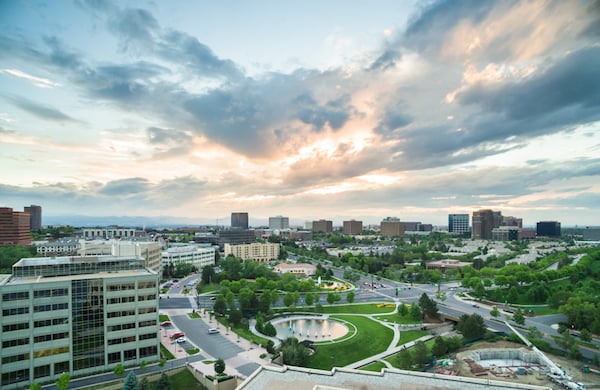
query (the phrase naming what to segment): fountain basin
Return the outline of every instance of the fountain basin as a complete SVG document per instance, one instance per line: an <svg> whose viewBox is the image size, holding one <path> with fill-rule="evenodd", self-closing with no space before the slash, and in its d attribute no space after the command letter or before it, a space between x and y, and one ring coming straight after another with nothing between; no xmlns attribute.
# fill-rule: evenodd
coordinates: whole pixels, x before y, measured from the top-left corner
<svg viewBox="0 0 600 390"><path fill-rule="evenodd" d="M290 337L294 337L301 341L303 340L320 341L326 341L339 338L347 334L349 330L347 326L340 322L326 318L321 317L295 316L273 320L272 323L277 331L277 338L282 340Z"/></svg>

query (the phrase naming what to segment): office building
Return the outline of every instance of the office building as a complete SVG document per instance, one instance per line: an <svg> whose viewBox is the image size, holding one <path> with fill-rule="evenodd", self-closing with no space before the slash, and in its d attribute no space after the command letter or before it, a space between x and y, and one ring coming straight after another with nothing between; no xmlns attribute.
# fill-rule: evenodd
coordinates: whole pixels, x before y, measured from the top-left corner
<svg viewBox="0 0 600 390"><path fill-rule="evenodd" d="M279 258L280 250L280 243L262 243L254 242L256 243L235 245L229 244L225 244L224 249L224 256L232 255L243 260L251 260L261 262L267 262L271 260L275 260Z"/></svg>
<svg viewBox="0 0 600 390"><path fill-rule="evenodd" d="M594 227L586 227L583 231L583 237L582 235L583 240L592 241L600 241L600 228Z"/></svg>
<svg viewBox="0 0 600 390"><path fill-rule="evenodd" d="M523 224L522 218L518 218L511 216L503 216L501 226L516 227L521 228L522 230Z"/></svg>
<svg viewBox="0 0 600 390"><path fill-rule="evenodd" d="M136 231L132 228L128 228L110 227L108 228L86 228L82 229L82 237L85 239L104 239L123 238L128 239L132 238L136 236Z"/></svg>
<svg viewBox="0 0 600 390"><path fill-rule="evenodd" d="M280 216L277 216L273 217L269 217L269 229L276 230L289 229L289 218L287 217Z"/></svg>
<svg viewBox="0 0 600 390"><path fill-rule="evenodd" d="M32 205L23 209L30 214L30 230L36 232L41 232L42 228L42 210L41 206Z"/></svg>
<svg viewBox="0 0 600 390"><path fill-rule="evenodd" d="M492 230L500 226L502 221L502 216L500 211L494 211L486 209L473 212L472 221L472 239L485 239L492 240Z"/></svg>
<svg viewBox="0 0 600 390"><path fill-rule="evenodd" d="M362 221L359 221L352 220L348 221L343 221L343 233L346 235L358 235L362 234L363 229L363 225Z"/></svg>
<svg viewBox="0 0 600 390"><path fill-rule="evenodd" d="M279 274L290 273L298 276L308 277L316 274L316 266L311 264L300 263L290 264L284 263L280 263L274 267L274 272Z"/></svg>
<svg viewBox="0 0 600 390"><path fill-rule="evenodd" d="M386 217L381 221L380 226L380 233L382 236L391 237L400 236L404 234L405 230L405 225L401 222L399 218L395 217Z"/></svg>
<svg viewBox="0 0 600 390"><path fill-rule="evenodd" d="M448 232L455 234L461 234L470 233L470 229L469 220L470 219L469 214L448 214Z"/></svg>
<svg viewBox="0 0 600 390"><path fill-rule="evenodd" d="M221 250L223 249L225 244L230 244L234 245L243 244L247 244L255 242L256 240L255 234L253 230L239 229L232 229L218 232L218 243Z"/></svg>
<svg viewBox="0 0 600 390"><path fill-rule="evenodd" d="M212 246L206 246L186 245L184 246L177 246L169 248L165 251L162 252L162 263L163 267L167 265L172 265L175 267L179 264L190 264L199 270L208 265L215 265L216 252L216 248Z"/></svg>
<svg viewBox="0 0 600 390"><path fill-rule="evenodd" d="M120 363L126 366L137 366L143 361L150 363L160 360L159 322L158 317L158 274L145 268L142 258L104 256L95 258L85 257L27 258L19 260L12 268L12 275L0 276L0 308L2 312L0 389L20 389L34 382L39 383L55 381L64 371L72 377L89 375L110 370Z"/></svg>
<svg viewBox="0 0 600 390"><path fill-rule="evenodd" d="M552 237L561 237L561 226L560 222L554 221L540 221L542 222L537 222L536 227L536 232L537 236Z"/></svg>
<svg viewBox="0 0 600 390"><path fill-rule="evenodd" d="M501 226L492 230L492 240L499 241L516 241L521 239L521 229L516 226Z"/></svg>
<svg viewBox="0 0 600 390"><path fill-rule="evenodd" d="M15 211L11 208L5 207L0 207L0 245L30 245L32 242L30 234L30 215L26 212L19 212Z"/></svg>
<svg viewBox="0 0 600 390"><path fill-rule="evenodd" d="M320 232L329 233L333 232L333 230L332 221L328 220L326 220L320 219L322 220L314 221L312 223L312 231L315 232Z"/></svg>
<svg viewBox="0 0 600 390"><path fill-rule="evenodd" d="M231 228L234 229L248 229L249 226L248 221L248 213L246 212L234 212L232 213L231 214Z"/></svg>
<svg viewBox="0 0 600 390"><path fill-rule="evenodd" d="M111 240L110 244L111 248L111 256L134 256L144 259L144 267L153 271L160 275L162 271L162 248L159 242L149 241L133 241Z"/></svg>

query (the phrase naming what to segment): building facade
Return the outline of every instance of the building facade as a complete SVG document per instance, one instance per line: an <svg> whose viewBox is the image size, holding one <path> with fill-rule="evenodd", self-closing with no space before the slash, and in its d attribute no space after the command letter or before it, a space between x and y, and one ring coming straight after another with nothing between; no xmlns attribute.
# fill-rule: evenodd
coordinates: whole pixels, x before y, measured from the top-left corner
<svg viewBox="0 0 600 390"><path fill-rule="evenodd" d="M231 214L231 228L234 229L248 229L249 227L249 220L248 213L246 212L234 212L232 213Z"/></svg>
<svg viewBox="0 0 600 390"><path fill-rule="evenodd" d="M162 248L160 243L152 241L132 241L112 240L111 245L111 255L116 256L134 256L144 258L144 266L160 275L162 271Z"/></svg>
<svg viewBox="0 0 600 390"><path fill-rule="evenodd" d="M472 221L472 239L485 239L492 240L492 230L500 226L502 221L502 216L500 211L494 211L489 209L486 209L473 212Z"/></svg>
<svg viewBox="0 0 600 390"><path fill-rule="evenodd" d="M163 267L167 265L172 265L175 267L179 264L190 264L199 270L206 266L215 264L215 258L216 248L212 246L203 246L187 245L185 246L181 246L168 248L167 250L162 252L162 263Z"/></svg>
<svg viewBox="0 0 600 390"><path fill-rule="evenodd" d="M31 205L32 206L24 207L24 211L30 213L30 231L40 232L42 229L42 210L41 206Z"/></svg>
<svg viewBox="0 0 600 390"><path fill-rule="evenodd" d="M104 256L95 258L85 257L31 258L22 259L13 266L13 273L0 281L0 309L2 313L1 341L0 386L3 390L22 388L33 382L40 383L55 381L64 371L73 376L80 376L111 370L120 363L126 366L139 365L143 360L149 363L160 360L160 348L158 310L158 274L145 268L141 258Z"/></svg>
<svg viewBox="0 0 600 390"><path fill-rule="evenodd" d="M297 276L301 276L306 277L314 275L316 272L316 266L309 264L299 263L293 264L281 263L274 267L274 272L281 274L287 273L291 273Z"/></svg>
<svg viewBox="0 0 600 390"><path fill-rule="evenodd" d="M448 214L448 232L455 234L463 234L470 233L469 214Z"/></svg>
<svg viewBox="0 0 600 390"><path fill-rule="evenodd" d="M269 217L269 229L278 230L289 229L289 217L277 216L273 217Z"/></svg>
<svg viewBox="0 0 600 390"><path fill-rule="evenodd" d="M280 243L257 243L235 245L225 244L224 251L224 256L232 255L243 260L251 260L261 262L266 262L278 259L280 254Z"/></svg>
<svg viewBox="0 0 600 390"><path fill-rule="evenodd" d="M26 212L19 212L7 207L0 207L0 245L31 245L32 242L30 234L30 215Z"/></svg>
<svg viewBox="0 0 600 390"><path fill-rule="evenodd" d="M537 222L536 227L536 232L537 236L554 237L561 237L561 226L560 222L554 221L540 221L542 222Z"/></svg>
<svg viewBox="0 0 600 390"><path fill-rule="evenodd" d="M86 228L82 229L82 237L85 239L102 239L125 238L132 238L136 236L136 231L132 228Z"/></svg>
<svg viewBox="0 0 600 390"><path fill-rule="evenodd" d="M521 229L516 226L501 226L492 230L492 240L499 241L516 241L521 239Z"/></svg>
<svg viewBox="0 0 600 390"><path fill-rule="evenodd" d="M404 232L405 225L398 220L383 220L380 224L380 235L388 237L403 236Z"/></svg>
<svg viewBox="0 0 600 390"><path fill-rule="evenodd" d="M343 221L343 233L346 235L358 235L362 234L363 229L363 225L362 221L359 221L352 220L348 221Z"/></svg>
<svg viewBox="0 0 600 390"><path fill-rule="evenodd" d="M77 255L80 248L80 240L75 238L64 238L49 242L45 242L36 245L36 249L37 253L45 257L50 256L70 256Z"/></svg>
<svg viewBox="0 0 600 390"><path fill-rule="evenodd" d="M320 219L322 220L314 221L312 223L312 231L315 232L320 232L329 233L333 232L333 228L332 221L328 220L326 220Z"/></svg>

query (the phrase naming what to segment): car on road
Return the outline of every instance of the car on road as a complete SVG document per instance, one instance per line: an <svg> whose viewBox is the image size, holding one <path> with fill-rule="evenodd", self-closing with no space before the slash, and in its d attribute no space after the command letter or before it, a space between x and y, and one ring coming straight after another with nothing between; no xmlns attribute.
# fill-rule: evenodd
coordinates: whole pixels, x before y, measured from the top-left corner
<svg viewBox="0 0 600 390"><path fill-rule="evenodd" d="M182 332L177 332L175 333L174 333L170 336L172 340L173 339L177 339L182 338L186 335Z"/></svg>
<svg viewBox="0 0 600 390"><path fill-rule="evenodd" d="M177 344L178 343L182 343L186 342L186 339L183 337L181 337L175 340Z"/></svg>
<svg viewBox="0 0 600 390"><path fill-rule="evenodd" d="M163 327L171 327L172 325L172 323L168 321L164 321L166 322L162 322L161 325Z"/></svg>
<svg viewBox="0 0 600 390"><path fill-rule="evenodd" d="M214 301L215 299L216 301L216 297L212 296L211 295L210 300Z"/></svg>
<svg viewBox="0 0 600 390"><path fill-rule="evenodd" d="M208 334L216 334L220 332L218 329L214 328L209 328L208 330Z"/></svg>
<svg viewBox="0 0 600 390"><path fill-rule="evenodd" d="M475 308L479 308L480 306L477 304L476 304L471 305Z"/></svg>

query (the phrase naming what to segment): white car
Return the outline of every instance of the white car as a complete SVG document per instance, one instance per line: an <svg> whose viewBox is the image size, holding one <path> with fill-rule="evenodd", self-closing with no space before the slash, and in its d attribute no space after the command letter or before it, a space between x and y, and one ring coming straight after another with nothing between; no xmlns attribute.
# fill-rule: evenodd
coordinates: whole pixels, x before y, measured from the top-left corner
<svg viewBox="0 0 600 390"><path fill-rule="evenodd" d="M208 330L208 334L215 334L219 333L219 330L215 328L211 328L209 329Z"/></svg>
<svg viewBox="0 0 600 390"><path fill-rule="evenodd" d="M176 339L176 343L182 343L186 342L186 339L183 337L179 337L181 338Z"/></svg>

